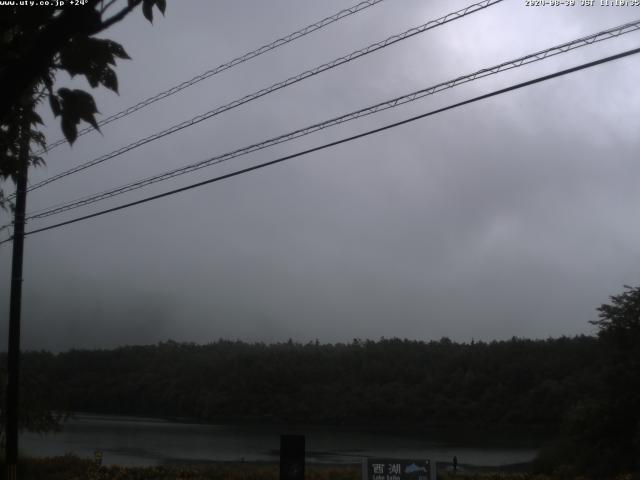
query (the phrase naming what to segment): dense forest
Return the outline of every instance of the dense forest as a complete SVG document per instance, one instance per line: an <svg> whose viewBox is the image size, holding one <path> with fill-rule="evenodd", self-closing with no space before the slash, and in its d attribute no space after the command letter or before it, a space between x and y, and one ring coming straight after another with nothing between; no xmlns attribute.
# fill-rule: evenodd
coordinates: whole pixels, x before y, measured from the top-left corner
<svg viewBox="0 0 640 480"><path fill-rule="evenodd" d="M601 370L599 342L594 337L581 337L537 340L517 340L456 344L447 339L428 342L388 339L373 341L356 340L348 344L251 344L221 340L207 345L186 344L169 341L152 346L121 347L114 350L73 350L65 353L29 352L23 355L25 386L24 397L47 398L50 408L57 410L188 418L210 421L280 421L329 424L359 424L375 419L377 423L419 427L428 424L451 424L557 426L566 411L595 386Z"/></svg>

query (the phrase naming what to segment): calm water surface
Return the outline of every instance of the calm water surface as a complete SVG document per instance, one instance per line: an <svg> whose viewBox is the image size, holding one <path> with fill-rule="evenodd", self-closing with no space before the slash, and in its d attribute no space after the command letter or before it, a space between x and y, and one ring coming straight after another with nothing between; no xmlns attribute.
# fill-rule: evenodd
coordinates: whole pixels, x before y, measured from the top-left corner
<svg viewBox="0 0 640 480"><path fill-rule="evenodd" d="M307 463L359 463L362 456L371 456L405 458L427 458L439 461L448 461L456 454L461 463L480 465L499 465L531 461L536 453L535 441L525 446L508 438L496 443L495 439L484 441L481 434L470 440L456 439L456 432L429 430L420 435L396 432L366 431L362 429L331 427L294 427L211 425L176 422L150 418L86 415L78 415L64 424L62 432L42 436L29 433L21 434L20 450L34 456L57 456L69 453L92 458L95 450L103 451L103 463L132 466L184 462L236 461L240 460L277 462L280 434L306 434Z"/></svg>

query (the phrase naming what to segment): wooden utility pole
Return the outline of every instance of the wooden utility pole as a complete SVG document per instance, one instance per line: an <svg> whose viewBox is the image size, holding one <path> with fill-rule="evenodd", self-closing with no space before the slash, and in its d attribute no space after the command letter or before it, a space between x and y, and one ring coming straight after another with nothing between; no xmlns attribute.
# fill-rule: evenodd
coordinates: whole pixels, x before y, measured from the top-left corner
<svg viewBox="0 0 640 480"><path fill-rule="evenodd" d="M20 342L20 330L24 236L26 201L30 140L30 125L23 113L20 135L19 169L16 180L16 200L14 222L13 245L11 280L10 309L8 345L8 374L6 416L6 450L7 476L8 480L17 480L18 444L18 409Z"/></svg>

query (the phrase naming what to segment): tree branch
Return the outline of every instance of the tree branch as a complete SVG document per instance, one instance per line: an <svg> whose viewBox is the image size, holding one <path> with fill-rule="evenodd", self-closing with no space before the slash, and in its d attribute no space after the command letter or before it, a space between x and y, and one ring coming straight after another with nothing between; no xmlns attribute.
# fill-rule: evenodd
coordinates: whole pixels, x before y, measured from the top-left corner
<svg viewBox="0 0 640 480"><path fill-rule="evenodd" d="M124 17L140 4L143 0L135 0L128 5L128 6L124 8L119 12L107 20L103 20L100 30L92 33L93 34L98 33L123 19Z"/></svg>
<svg viewBox="0 0 640 480"><path fill-rule="evenodd" d="M104 14L111 6L115 4L118 0L110 0L106 5L102 4L101 5L101 14Z"/></svg>

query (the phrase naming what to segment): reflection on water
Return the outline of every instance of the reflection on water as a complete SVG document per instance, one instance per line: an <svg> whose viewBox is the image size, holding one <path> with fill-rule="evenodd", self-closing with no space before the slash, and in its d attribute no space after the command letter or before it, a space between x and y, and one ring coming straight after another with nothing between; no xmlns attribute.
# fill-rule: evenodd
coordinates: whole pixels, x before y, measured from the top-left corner
<svg viewBox="0 0 640 480"><path fill-rule="evenodd" d="M532 461L536 451L532 446L514 447L510 440L500 445L490 445L480 437L472 440L455 439L455 432L425 431L423 435L369 431L362 429L331 427L285 427L213 425L174 422L150 418L86 415L78 415L66 423L61 432L44 436L28 433L20 436L20 450L32 456L57 456L72 452L82 457L93 457L95 449L104 451L104 464L135 465L154 465L164 463L226 461L254 461L277 462L280 434L306 434L307 463L359 463L363 456L429 459L447 461L456 455L461 462L480 465L499 465Z"/></svg>

